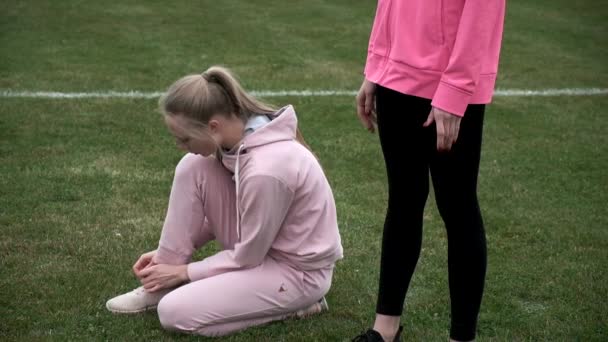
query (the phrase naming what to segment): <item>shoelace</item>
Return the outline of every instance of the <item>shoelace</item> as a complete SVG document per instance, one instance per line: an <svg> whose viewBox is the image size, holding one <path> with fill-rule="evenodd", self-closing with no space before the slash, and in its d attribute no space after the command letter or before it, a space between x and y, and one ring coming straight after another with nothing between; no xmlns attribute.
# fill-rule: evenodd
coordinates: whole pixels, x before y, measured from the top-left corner
<svg viewBox="0 0 608 342"><path fill-rule="evenodd" d="M144 295L146 292L143 286L141 286L134 290L134 294L138 296Z"/></svg>

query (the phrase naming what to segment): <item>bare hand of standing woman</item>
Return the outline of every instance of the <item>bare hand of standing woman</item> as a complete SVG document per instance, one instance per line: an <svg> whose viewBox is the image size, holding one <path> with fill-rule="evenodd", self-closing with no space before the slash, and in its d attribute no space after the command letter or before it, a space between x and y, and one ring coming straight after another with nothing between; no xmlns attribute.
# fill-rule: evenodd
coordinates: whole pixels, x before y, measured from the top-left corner
<svg viewBox="0 0 608 342"><path fill-rule="evenodd" d="M134 274L139 278L141 278L140 276L140 272L147 267L154 265L154 264L152 260L156 253L156 250L145 253L143 254L142 254L133 266L132 269Z"/></svg>
<svg viewBox="0 0 608 342"><path fill-rule="evenodd" d="M461 117L442 110L433 106L426 121L423 125L424 127L428 127L434 122L436 123L437 135L437 150L441 152L446 152L450 151L452 146L457 140L459 132Z"/></svg>
<svg viewBox="0 0 608 342"><path fill-rule="evenodd" d="M357 104L357 113L360 120L363 125L366 129L372 133L375 132L377 120L376 116L375 105L375 98L376 84L364 79L364 80L356 98Z"/></svg>
<svg viewBox="0 0 608 342"><path fill-rule="evenodd" d="M140 280L145 290L149 292L154 292L160 290L174 287L190 280L187 273L187 265L178 265L156 264L146 268L139 272L140 276Z"/></svg>

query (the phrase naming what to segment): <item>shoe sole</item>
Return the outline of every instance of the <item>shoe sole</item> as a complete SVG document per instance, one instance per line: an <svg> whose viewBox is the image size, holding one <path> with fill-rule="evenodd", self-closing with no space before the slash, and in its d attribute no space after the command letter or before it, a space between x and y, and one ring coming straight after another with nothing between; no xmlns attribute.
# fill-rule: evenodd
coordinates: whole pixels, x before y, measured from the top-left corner
<svg viewBox="0 0 608 342"><path fill-rule="evenodd" d="M295 315L296 318L299 319L307 318L313 316L321 314L324 312L329 310L329 307L325 297L324 297L316 303L314 304L318 304L320 305L320 309L319 311L311 312L304 312L298 311Z"/></svg>
<svg viewBox="0 0 608 342"><path fill-rule="evenodd" d="M325 297L323 297L321 301L321 309L320 313L325 312L323 311L328 311L329 309L329 307Z"/></svg>
<svg viewBox="0 0 608 342"><path fill-rule="evenodd" d="M156 305L152 306L148 306L142 309L136 310L122 310L110 308L110 307L106 305L107 311L108 309L111 313L118 314L135 314L153 310L154 310L158 307Z"/></svg>

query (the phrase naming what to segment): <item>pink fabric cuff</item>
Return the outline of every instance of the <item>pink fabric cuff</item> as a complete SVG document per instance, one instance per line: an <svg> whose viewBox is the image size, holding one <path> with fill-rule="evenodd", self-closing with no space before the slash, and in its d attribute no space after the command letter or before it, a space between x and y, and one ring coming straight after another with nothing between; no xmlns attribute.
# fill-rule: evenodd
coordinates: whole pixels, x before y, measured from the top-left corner
<svg viewBox="0 0 608 342"><path fill-rule="evenodd" d="M203 279L207 277L206 262L204 258L203 260L195 262L188 264L187 269L187 273L190 280L191 281L195 281Z"/></svg>
<svg viewBox="0 0 608 342"><path fill-rule="evenodd" d="M472 95L443 81L441 81L434 95L432 102L432 106L461 117L463 116L471 99Z"/></svg>

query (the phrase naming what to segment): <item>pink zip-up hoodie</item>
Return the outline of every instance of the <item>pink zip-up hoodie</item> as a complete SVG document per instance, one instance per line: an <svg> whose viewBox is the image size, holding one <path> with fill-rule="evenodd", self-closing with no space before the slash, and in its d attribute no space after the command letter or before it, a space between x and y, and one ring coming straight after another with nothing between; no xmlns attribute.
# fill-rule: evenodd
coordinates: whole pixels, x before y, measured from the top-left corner
<svg viewBox="0 0 608 342"><path fill-rule="evenodd" d="M432 105L455 115L463 116L468 104L483 104L491 102L497 74L505 11L505 0L379 0L373 26L370 37L365 73L366 78L372 82L405 94L432 99Z"/></svg>
<svg viewBox="0 0 608 342"><path fill-rule="evenodd" d="M202 279L230 271L259 266L267 256L301 270L315 270L333 266L344 255L338 228L336 210L333 193L321 167L314 155L296 140L297 117L292 106L287 106L277 112L271 121L245 137L231 153L222 155L222 164L234 173L237 201L237 241L232 249L222 251L201 261L189 264L188 273L191 280Z"/></svg>

